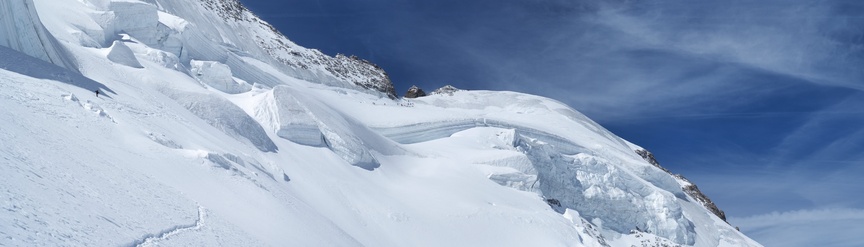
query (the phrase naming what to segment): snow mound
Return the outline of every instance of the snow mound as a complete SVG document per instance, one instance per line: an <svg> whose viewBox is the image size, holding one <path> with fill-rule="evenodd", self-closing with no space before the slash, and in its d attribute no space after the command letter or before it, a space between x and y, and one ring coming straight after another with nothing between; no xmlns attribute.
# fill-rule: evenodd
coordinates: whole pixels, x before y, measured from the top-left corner
<svg viewBox="0 0 864 247"><path fill-rule="evenodd" d="M137 59L133 51L120 40L115 40L109 50L107 57L110 61L127 66L135 68L144 68Z"/></svg>

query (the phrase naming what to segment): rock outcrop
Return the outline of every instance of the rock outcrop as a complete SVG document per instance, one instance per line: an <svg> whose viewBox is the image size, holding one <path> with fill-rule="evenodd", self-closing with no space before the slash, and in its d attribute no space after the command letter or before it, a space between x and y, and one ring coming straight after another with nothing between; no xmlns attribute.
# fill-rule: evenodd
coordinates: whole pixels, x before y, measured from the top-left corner
<svg viewBox="0 0 864 247"><path fill-rule="evenodd" d="M413 85L413 86L409 88L407 92L405 93L404 98L415 98L427 96L427 95L424 90L423 90L415 85Z"/></svg>
<svg viewBox="0 0 864 247"><path fill-rule="evenodd" d="M243 26L249 29L253 29L243 36L249 39L241 38L242 42L233 44L240 50L262 56L255 56L264 60L272 59L285 66L285 72L292 76L313 82L336 86L354 86L383 93L394 100L396 96L395 88L386 72L380 67L366 60L353 55L349 56L338 54L333 57L324 54L318 50L305 48L294 43L288 39L271 25L257 17L237 0L200 0L203 7L215 12L226 23L233 26ZM260 48L263 54L251 50Z"/></svg>

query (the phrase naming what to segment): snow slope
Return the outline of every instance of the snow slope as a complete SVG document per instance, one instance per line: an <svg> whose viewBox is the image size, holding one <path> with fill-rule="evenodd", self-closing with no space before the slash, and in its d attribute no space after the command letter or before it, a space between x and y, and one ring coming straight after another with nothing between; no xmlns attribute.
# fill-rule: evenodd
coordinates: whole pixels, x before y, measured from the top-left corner
<svg viewBox="0 0 864 247"><path fill-rule="evenodd" d="M326 55L295 45L233 0L176 1L152 0L13 0L0 3L4 14L0 22L0 103L5 113L0 118L0 208L0 245L175 246L287 246L759 246L705 208L700 200L682 190L679 180L638 156L631 145L564 104L545 98L512 92L450 90L417 99L395 99L389 80L381 69L358 58Z"/></svg>

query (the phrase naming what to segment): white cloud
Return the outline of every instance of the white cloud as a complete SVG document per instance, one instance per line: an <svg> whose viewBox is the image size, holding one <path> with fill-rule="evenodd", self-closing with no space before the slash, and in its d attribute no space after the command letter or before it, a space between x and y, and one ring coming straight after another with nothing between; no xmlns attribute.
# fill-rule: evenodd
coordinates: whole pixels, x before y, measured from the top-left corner
<svg viewBox="0 0 864 247"><path fill-rule="evenodd" d="M836 246L864 246L864 224L860 223L864 220L864 209L846 208L801 210L782 212L775 212L767 214L741 218L730 218L729 222L734 225L739 226L744 233L768 247L775 246L793 247L798 246L821 246L825 247Z"/></svg>
<svg viewBox="0 0 864 247"><path fill-rule="evenodd" d="M516 84L510 89L540 94L563 100L601 122L628 121L634 118L704 113L728 112L766 95L775 95L788 86L801 83L842 87L864 91L861 81L864 76L858 65L864 62L864 47L859 37L861 19L848 13L838 12L846 5L861 4L854 1L793 2L780 0L750 1L690 1L660 0L627 2L604 1L595 12L574 14L566 24L556 24L539 34L547 46L538 51L540 58L518 56L514 60L511 54L493 55L483 54L488 60L478 62L492 64L498 69L499 81ZM540 62L536 66L522 60Z"/></svg>

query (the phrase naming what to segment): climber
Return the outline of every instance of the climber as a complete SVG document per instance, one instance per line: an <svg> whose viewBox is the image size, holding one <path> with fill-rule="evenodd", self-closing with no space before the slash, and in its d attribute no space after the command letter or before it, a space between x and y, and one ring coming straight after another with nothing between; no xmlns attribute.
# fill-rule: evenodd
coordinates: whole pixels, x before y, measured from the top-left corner
<svg viewBox="0 0 864 247"><path fill-rule="evenodd" d="M98 89L94 91L96 94L97 99L99 96L99 90Z"/></svg>

